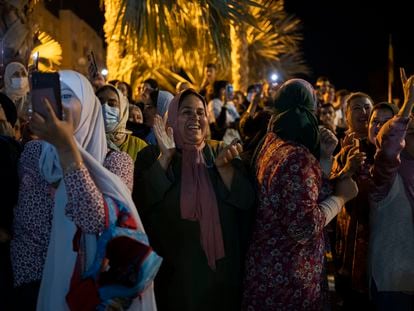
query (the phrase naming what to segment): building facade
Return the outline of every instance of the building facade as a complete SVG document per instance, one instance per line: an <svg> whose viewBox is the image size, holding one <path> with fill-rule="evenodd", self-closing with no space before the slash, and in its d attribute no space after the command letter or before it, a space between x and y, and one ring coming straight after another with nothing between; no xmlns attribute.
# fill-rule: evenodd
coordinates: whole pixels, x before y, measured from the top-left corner
<svg viewBox="0 0 414 311"><path fill-rule="evenodd" d="M99 70L106 68L105 64L106 54L105 56L104 40L97 34L95 30L79 17L71 10L59 10L53 13L45 7L43 3L39 1L39 4L35 6L33 14L34 21L39 30L48 34L61 45L62 51L62 61L60 69L73 69L86 75L88 72L88 66L87 55L91 50L94 53L97 65Z"/></svg>

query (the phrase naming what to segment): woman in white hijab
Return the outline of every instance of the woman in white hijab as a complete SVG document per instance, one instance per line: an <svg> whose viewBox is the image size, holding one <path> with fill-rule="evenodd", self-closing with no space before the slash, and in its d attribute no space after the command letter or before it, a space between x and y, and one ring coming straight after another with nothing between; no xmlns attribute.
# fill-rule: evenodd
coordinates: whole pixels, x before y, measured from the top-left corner
<svg viewBox="0 0 414 311"><path fill-rule="evenodd" d="M27 105L27 96L29 89L28 72L24 65L18 62L11 62L6 66L4 76L4 86L2 92L4 93L15 103L19 118L24 118L25 114L27 110L26 103Z"/></svg>
<svg viewBox="0 0 414 311"><path fill-rule="evenodd" d="M44 116L34 113L31 122L32 131L42 140L27 142L21 158L21 177L19 199L15 212L14 237L12 243L12 254L14 281L19 299L20 309L44 311L61 310L69 310L66 301L78 254L71 248L77 228L81 230L82 234L80 258L82 262L83 271L87 270L93 262L96 251L96 236L105 229L107 219L106 200L111 198L128 209L132 221L138 229L143 230L142 224L132 201L130 190L132 185L133 165L132 160L126 153L114 151L108 153L101 107L91 85L86 78L77 72L66 70L60 72L62 102L64 109L64 120L58 120L46 99L47 114ZM147 288L140 300L134 300L131 310L156 310L152 288Z"/></svg>

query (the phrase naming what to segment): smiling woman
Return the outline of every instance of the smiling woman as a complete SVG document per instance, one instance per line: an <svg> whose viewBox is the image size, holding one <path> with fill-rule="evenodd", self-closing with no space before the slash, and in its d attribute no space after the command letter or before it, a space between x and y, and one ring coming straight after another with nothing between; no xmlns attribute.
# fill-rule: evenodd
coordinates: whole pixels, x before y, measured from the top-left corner
<svg viewBox="0 0 414 311"><path fill-rule="evenodd" d="M205 107L202 100L198 96L191 94L184 98L179 109L178 117L178 121L179 127L178 126L179 133L182 138L184 143L189 144L198 144L203 141L207 134L208 122Z"/></svg>
<svg viewBox="0 0 414 311"><path fill-rule="evenodd" d="M154 131L158 141L158 146L149 146L139 154L136 162L133 198L139 202L140 213L144 216L150 239L154 244L154 248L163 254L164 261L155 285L157 302L160 310L239 310L240 306L241 267L246 240L246 234L249 210L254 202L254 193L253 188L243 169L242 161L237 157L241 151L241 144L226 146L220 142L206 140L208 125L205 99L193 90L189 89L175 96L168 110L167 131L160 115L155 118Z"/></svg>

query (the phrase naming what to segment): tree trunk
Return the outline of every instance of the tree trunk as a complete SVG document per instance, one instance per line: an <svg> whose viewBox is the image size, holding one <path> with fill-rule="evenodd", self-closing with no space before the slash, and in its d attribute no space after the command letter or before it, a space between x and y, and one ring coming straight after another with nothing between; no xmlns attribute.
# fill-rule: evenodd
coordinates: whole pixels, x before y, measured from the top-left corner
<svg viewBox="0 0 414 311"><path fill-rule="evenodd" d="M249 83L248 78L249 74L248 59L248 47L246 33L244 25L237 25L231 24L231 36L232 48L231 52L232 74L232 79L234 90L239 90L243 92L246 92Z"/></svg>
<svg viewBox="0 0 414 311"><path fill-rule="evenodd" d="M104 0L105 10L105 25L104 23L105 38L107 45L107 60L106 60L108 71L108 80L118 79L130 83L131 81L131 65L133 61L131 53L127 53L127 45L126 38L123 38L121 31L121 22L124 16L120 15L118 20L118 24L115 26L121 6L122 0Z"/></svg>

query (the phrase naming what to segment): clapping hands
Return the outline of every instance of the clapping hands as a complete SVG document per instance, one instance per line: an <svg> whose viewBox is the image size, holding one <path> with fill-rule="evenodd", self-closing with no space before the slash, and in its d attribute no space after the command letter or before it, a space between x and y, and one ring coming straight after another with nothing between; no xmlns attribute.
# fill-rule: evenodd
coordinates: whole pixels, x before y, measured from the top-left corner
<svg viewBox="0 0 414 311"><path fill-rule="evenodd" d="M238 141L236 138L232 143L223 149L218 155L215 161L215 164L217 168L223 168L229 165L230 165L232 160L240 155L243 150L242 146Z"/></svg>
<svg viewBox="0 0 414 311"><path fill-rule="evenodd" d="M176 145L174 139L173 130L170 126L166 131L165 125L161 116L157 115L154 118L154 122L153 129L162 155L169 157L173 156L176 150Z"/></svg>

